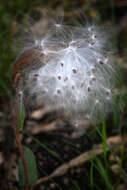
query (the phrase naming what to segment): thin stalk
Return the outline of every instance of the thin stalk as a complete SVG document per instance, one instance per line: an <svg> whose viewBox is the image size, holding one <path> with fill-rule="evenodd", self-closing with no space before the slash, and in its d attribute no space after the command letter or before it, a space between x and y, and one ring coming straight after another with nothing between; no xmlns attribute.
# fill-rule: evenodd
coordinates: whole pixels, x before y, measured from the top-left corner
<svg viewBox="0 0 127 190"><path fill-rule="evenodd" d="M19 76L17 81L16 77L18 76L15 77L16 80L13 82L15 82L16 90L16 102L15 106L14 121L14 128L16 139L17 144L18 148L22 163L24 169L25 181L25 190L28 190L29 189L29 185L28 174L27 166L24 155L23 148L21 143L20 136L18 128L19 116L19 106L18 108L19 104L19 96L20 96L18 92L19 86Z"/></svg>

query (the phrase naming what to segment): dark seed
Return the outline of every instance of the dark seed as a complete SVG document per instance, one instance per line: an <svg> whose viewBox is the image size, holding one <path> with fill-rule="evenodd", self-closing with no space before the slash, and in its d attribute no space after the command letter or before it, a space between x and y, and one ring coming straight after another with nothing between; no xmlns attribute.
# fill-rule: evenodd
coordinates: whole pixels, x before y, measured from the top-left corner
<svg viewBox="0 0 127 190"><path fill-rule="evenodd" d="M59 88L57 91L58 94L61 94L61 90Z"/></svg>
<svg viewBox="0 0 127 190"><path fill-rule="evenodd" d="M100 59L99 64L103 65L104 64Z"/></svg>
<svg viewBox="0 0 127 190"><path fill-rule="evenodd" d="M106 91L106 95L109 96L110 95L110 91Z"/></svg>
<svg viewBox="0 0 127 190"><path fill-rule="evenodd" d="M97 69L93 68L91 69L94 74L96 71L96 70Z"/></svg>
<svg viewBox="0 0 127 190"><path fill-rule="evenodd" d="M90 86L89 88L88 86L88 92L92 91L91 90Z"/></svg>
<svg viewBox="0 0 127 190"><path fill-rule="evenodd" d="M40 56L41 57L45 55L44 53L41 53Z"/></svg>
<svg viewBox="0 0 127 190"><path fill-rule="evenodd" d="M96 35L94 35L94 38L98 38L99 37L96 33Z"/></svg>
<svg viewBox="0 0 127 190"><path fill-rule="evenodd" d="M91 45L94 45L96 43L92 42Z"/></svg>
<svg viewBox="0 0 127 190"><path fill-rule="evenodd" d="M61 76L58 76L58 79L61 80Z"/></svg>
<svg viewBox="0 0 127 190"><path fill-rule="evenodd" d="M40 76L38 74L34 74L35 78L36 77Z"/></svg>
<svg viewBox="0 0 127 190"><path fill-rule="evenodd" d="M91 80L96 81L96 78L94 77L91 78L93 79Z"/></svg>
<svg viewBox="0 0 127 190"><path fill-rule="evenodd" d="M74 73L77 73L77 70L76 69L72 69L73 74Z"/></svg>
<svg viewBox="0 0 127 190"><path fill-rule="evenodd" d="M61 64L62 68L64 65L62 62Z"/></svg>
<svg viewBox="0 0 127 190"><path fill-rule="evenodd" d="M94 29L93 28L89 28L89 31L94 31Z"/></svg>

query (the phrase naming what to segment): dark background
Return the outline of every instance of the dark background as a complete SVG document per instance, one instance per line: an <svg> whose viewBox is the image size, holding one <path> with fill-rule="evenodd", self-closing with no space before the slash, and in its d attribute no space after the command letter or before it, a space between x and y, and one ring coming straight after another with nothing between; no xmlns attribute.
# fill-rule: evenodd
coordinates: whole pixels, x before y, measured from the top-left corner
<svg viewBox="0 0 127 190"><path fill-rule="evenodd" d="M22 25L26 16L32 17L35 21L39 21L46 9L54 14L60 9L64 10L64 17L66 21L76 19L76 16L81 14L91 22L92 21L104 26L108 26L112 28L115 45L115 50L114 55L123 77L123 81L121 84L121 91L123 103L124 105L122 110L116 115L111 114L105 122L106 128L106 133L107 137L114 135L126 136L127 132L127 116L126 112L127 94L126 86L127 82L127 1L125 0L55 0L0 0L0 189L15 190L19 190L17 161L18 159L18 153L15 141L15 137L13 131L13 123L14 91L11 70L11 66L19 52L14 50L17 50L18 35ZM22 140L23 144L31 149L35 156L37 164L38 178L51 174L57 167L86 151L92 149L92 145L103 142L104 139L100 136L95 126L88 127L85 133L81 131L80 136L73 130L73 126L59 118L55 112L48 112L42 109L43 110L43 114L38 111L34 117L30 111L29 116L26 116L24 128L24 133L22 136ZM107 160L108 166L104 173L99 172L99 167L96 160L93 161L93 174L91 179L91 160L82 166L70 169L64 176L58 177L48 181L33 189L40 190L60 189L63 190L67 189L70 190L91 190L95 189L114 190L127 190L127 166L126 162L127 158L127 153L124 147L120 152L116 153L120 164L120 171L116 171L114 168L118 166L118 162L110 159L111 153L107 155ZM104 155L99 157L101 165L106 169ZM98 128L102 134L102 123L98 123ZM59 155L59 158L50 153L48 150L53 151ZM55 122L56 129L52 131L52 123ZM42 130L43 127L48 128L47 133ZM39 130L35 132L37 127Z"/></svg>

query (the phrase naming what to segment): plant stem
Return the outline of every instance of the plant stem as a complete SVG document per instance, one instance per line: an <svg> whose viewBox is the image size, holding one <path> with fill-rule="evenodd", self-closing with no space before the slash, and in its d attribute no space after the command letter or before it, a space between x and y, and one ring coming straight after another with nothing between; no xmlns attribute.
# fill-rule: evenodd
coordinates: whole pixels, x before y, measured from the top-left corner
<svg viewBox="0 0 127 190"><path fill-rule="evenodd" d="M16 86L16 102L15 106L14 121L14 127L16 139L17 144L18 148L22 163L24 169L25 181L25 190L28 190L29 186L28 173L27 166L24 155L23 148L21 143L20 136L18 128L19 115L19 111L18 107L19 103L19 96L18 92L19 86L19 77L17 82L17 79L15 84ZM15 79L17 77L16 75Z"/></svg>

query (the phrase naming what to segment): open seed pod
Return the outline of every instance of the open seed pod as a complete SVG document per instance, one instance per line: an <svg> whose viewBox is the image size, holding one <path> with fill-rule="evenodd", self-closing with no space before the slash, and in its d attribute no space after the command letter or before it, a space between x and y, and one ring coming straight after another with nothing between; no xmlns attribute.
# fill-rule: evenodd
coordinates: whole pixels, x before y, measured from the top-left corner
<svg viewBox="0 0 127 190"><path fill-rule="evenodd" d="M105 33L101 31L98 27L93 25L91 26L74 26L55 23L54 26L47 28L47 30L41 37L40 35L35 37L31 46L26 48L18 57L13 65L13 76L15 77L17 73L21 73L21 90L24 95L24 104L27 106L39 106L43 105L44 107L53 108L62 113L62 115L72 121L78 121L82 118L86 118L92 120L96 120L101 116L106 115L114 110L116 105L115 99L116 97L116 83L119 77L112 57L109 55L111 51L110 43Z"/></svg>

